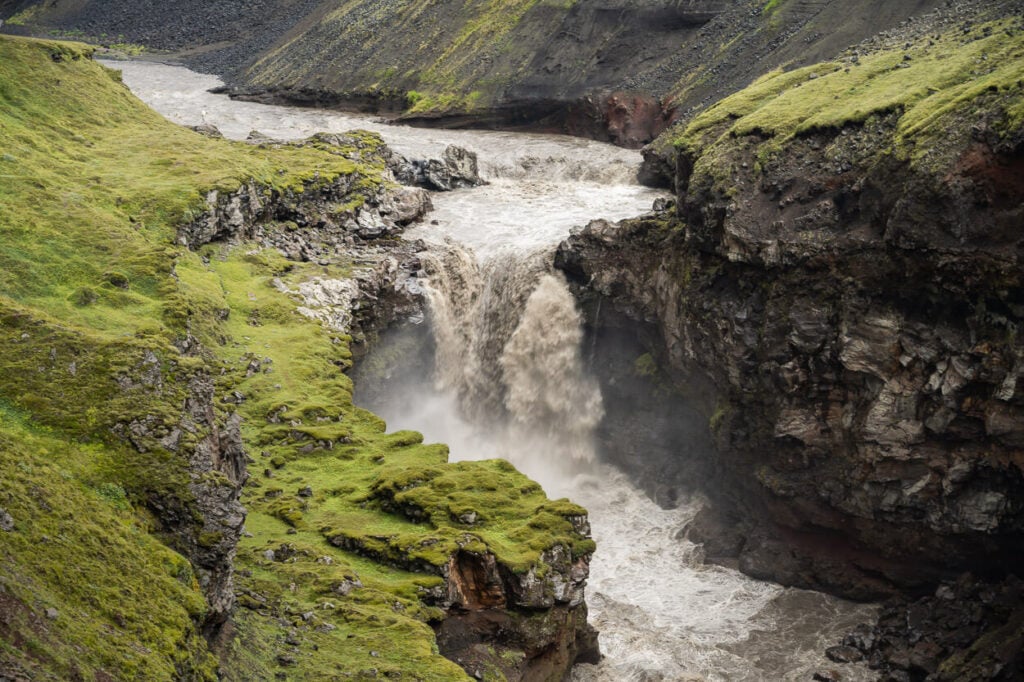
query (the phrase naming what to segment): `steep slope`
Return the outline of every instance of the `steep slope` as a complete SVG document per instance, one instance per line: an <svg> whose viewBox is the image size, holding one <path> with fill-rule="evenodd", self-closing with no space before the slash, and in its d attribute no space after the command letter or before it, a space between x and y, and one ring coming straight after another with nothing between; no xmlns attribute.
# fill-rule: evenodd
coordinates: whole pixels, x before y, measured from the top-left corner
<svg viewBox="0 0 1024 682"><path fill-rule="evenodd" d="M0 466L0 674L11 679L314 679L324 675L388 674L427 680L466 679L467 672L439 654L434 628L459 628L474 671L514 679L559 678L578 655L595 655L581 590L593 543L586 536L585 511L565 500L550 502L538 486L501 461L448 465L445 447L423 445L417 433L386 434L382 420L352 405L350 334L369 334L399 308L418 304L401 284L415 266L414 250L390 238L429 204L421 190L399 187L386 167L391 152L372 134L322 135L302 143L251 145L213 139L170 124L135 100L114 73L93 62L85 45L6 38L0 42ZM474 627L474 617L502 630L501 637ZM358 302L372 295L380 304L370 312Z"/></svg>
<svg viewBox="0 0 1024 682"><path fill-rule="evenodd" d="M225 76L236 95L320 106L356 107L400 113L411 120L457 125L526 126L592 136L635 147L650 141L675 119L688 116L776 67L795 68L830 58L850 46L881 32L924 20L935 29L951 21L971 21L1005 2L922 0L907 2L816 0L607 0L583 3L564 0L371 2L366 0L268 0L242 8L233 2L173 4L116 0L57 0L44 3L22 3L8 9L9 30L68 31L103 42L128 42L178 53L193 66Z"/></svg>
<svg viewBox="0 0 1024 682"><path fill-rule="evenodd" d="M251 60L254 55L270 47L297 22L314 10L322 0L219 0L215 2L192 1L169 3L150 0L127 2L120 0L56 0L40 2L33 0L4 0L0 5L0 19L7 19L7 30L24 33L29 27L35 35L64 36L105 45L144 46L150 50L180 52L199 67L225 73Z"/></svg>
<svg viewBox="0 0 1024 682"><path fill-rule="evenodd" d="M708 543L709 554L738 555L740 567L753 574L863 597L928 587L962 569L999 574L1014 570L1024 528L1020 374L1022 305L1020 224L1024 207L1024 25L1016 18L922 40L905 48L768 76L696 117L676 139L678 202L675 211L614 226L598 222L563 244L558 260L591 306L613 307L632 319L657 321L656 358L694 405L704 410L717 446L724 493L718 504L733 520L713 526L707 516L693 530Z"/></svg>
<svg viewBox="0 0 1024 682"><path fill-rule="evenodd" d="M808 64L942 4L929 0L897 4L861 0L857 2L765 2L714 0L687 2L616 0L597 3L559 2L454 3L429 1L410 3L339 2L310 26L300 26L238 77L241 93L267 92L289 100L341 105L369 97L373 106L391 108L416 121L439 119L446 124L529 125L600 137L632 146L652 140L678 114L737 90L764 71L778 66Z"/></svg>

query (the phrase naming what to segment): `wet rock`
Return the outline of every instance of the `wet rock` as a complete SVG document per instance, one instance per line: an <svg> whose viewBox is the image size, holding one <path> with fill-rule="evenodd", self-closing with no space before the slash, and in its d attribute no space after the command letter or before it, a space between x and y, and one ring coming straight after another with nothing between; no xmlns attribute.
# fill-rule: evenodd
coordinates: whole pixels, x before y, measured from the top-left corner
<svg viewBox="0 0 1024 682"><path fill-rule="evenodd" d="M881 612L876 626L862 625L843 639L843 648L855 648L870 660L872 667L879 670L885 679L928 680L932 682L952 682L962 680L1015 680L1024 672L1024 582L1014 577L995 583L981 581L966 573L956 581L941 585L934 595L917 599L900 599L887 604Z"/></svg>
<svg viewBox="0 0 1024 682"><path fill-rule="evenodd" d="M825 654L831 660L838 663L847 663L861 661L864 657L863 653L854 647L842 645L826 648Z"/></svg>
<svg viewBox="0 0 1024 682"><path fill-rule="evenodd" d="M208 123L204 123L199 125L191 126L190 127L193 131L197 132L207 137L219 139L224 137L220 130L214 125Z"/></svg>
<svg viewBox="0 0 1024 682"><path fill-rule="evenodd" d="M397 179L404 184L427 188L436 191L450 191L454 189L479 186L486 183L479 175L477 154L450 144L444 151L441 159L408 160L396 154L391 163L391 167Z"/></svg>
<svg viewBox="0 0 1024 682"><path fill-rule="evenodd" d="M812 679L816 682L842 682L843 678L839 671L829 669L827 670L819 670L814 673Z"/></svg>
<svg viewBox="0 0 1024 682"><path fill-rule="evenodd" d="M382 206L382 212L399 225L408 225L420 219L433 208L429 194L421 188L411 187L402 187L390 193Z"/></svg>
<svg viewBox="0 0 1024 682"><path fill-rule="evenodd" d="M866 652L873 649L876 639L874 631L871 626L865 624L858 626L855 630L848 634L843 639L842 644L847 647L852 647L862 652Z"/></svg>

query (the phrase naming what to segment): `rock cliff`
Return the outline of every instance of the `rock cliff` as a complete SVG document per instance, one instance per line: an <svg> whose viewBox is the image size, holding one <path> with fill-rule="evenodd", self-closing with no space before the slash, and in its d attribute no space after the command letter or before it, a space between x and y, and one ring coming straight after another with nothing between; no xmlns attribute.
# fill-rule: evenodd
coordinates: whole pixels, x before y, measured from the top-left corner
<svg viewBox="0 0 1024 682"><path fill-rule="evenodd" d="M1020 270L1024 153L1021 110L1021 24L1014 19L924 39L893 52L769 76L697 117L675 140L677 201L674 209L617 225L596 221L561 245L557 260L594 316L599 302L625 316L653 324L652 355L692 406L703 410L716 446L720 494L690 531L714 555L733 555L748 574L863 598L934 587L938 580L968 569L996 576L1014 571L1024 528L1020 377L1022 304Z"/></svg>

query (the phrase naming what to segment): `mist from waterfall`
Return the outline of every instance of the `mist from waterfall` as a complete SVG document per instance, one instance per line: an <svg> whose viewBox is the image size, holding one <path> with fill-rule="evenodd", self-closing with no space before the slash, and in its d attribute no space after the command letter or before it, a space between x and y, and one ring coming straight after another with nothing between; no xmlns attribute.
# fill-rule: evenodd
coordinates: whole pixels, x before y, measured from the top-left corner
<svg viewBox="0 0 1024 682"><path fill-rule="evenodd" d="M390 428L420 429L428 440L448 443L453 459L503 457L543 485L550 497L568 496L588 509L599 550L592 563L588 594L592 622L600 632L604 660L598 665L578 665L572 674L575 682L629 682L709 680L808 680L824 663L822 651L871 613L870 607L858 607L818 593L788 589L749 578L733 570L704 564L701 548L680 536L701 505L700 497L686 498L674 509L662 509L633 485L627 474L600 462L594 435L603 415L602 396L584 361L582 320L563 277L551 271L551 251L497 255L479 263L467 249L449 242L422 255L430 304L429 329L435 349L433 371L401 378L371 408L387 419ZM854 682L875 679L867 668L846 666L845 678Z"/></svg>
<svg viewBox="0 0 1024 682"><path fill-rule="evenodd" d="M580 349L583 337L582 320L563 276L551 269L549 251L520 257L498 255L480 265L471 252L456 244L449 243L421 254L430 309L428 321L435 350L434 367L429 381L404 382L388 402L376 405L393 424L416 424L429 440L448 443L455 458L506 457L550 491L559 490L595 460L594 430L604 414L598 383L585 371Z"/></svg>

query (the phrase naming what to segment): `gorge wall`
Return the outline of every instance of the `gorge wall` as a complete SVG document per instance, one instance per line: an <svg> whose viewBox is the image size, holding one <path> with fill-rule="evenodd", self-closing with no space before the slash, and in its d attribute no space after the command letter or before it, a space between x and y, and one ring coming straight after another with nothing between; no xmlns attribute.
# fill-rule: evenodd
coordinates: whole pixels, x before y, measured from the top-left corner
<svg viewBox="0 0 1024 682"><path fill-rule="evenodd" d="M771 75L697 117L674 137L676 203L665 211L615 225L597 220L561 245L556 263L571 279L592 323L648 325L647 346L656 364L692 408L702 410L715 445L717 493L689 530L711 557L729 558L752 575L866 599L902 592L927 593L962 571L998 578L1019 571L1017 556L1024 537L1021 369L1021 224L1024 169L1021 24L1016 18L917 41L898 50ZM1019 652L1020 632L1013 615L998 644ZM932 650L933 673L943 658Z"/></svg>

